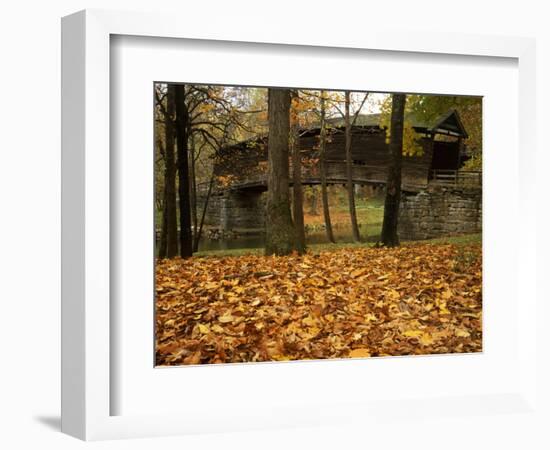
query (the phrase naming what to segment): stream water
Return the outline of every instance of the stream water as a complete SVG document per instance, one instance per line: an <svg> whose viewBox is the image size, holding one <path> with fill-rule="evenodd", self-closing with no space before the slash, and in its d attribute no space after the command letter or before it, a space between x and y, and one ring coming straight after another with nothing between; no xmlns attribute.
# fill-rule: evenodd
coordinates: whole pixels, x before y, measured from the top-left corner
<svg viewBox="0 0 550 450"><path fill-rule="evenodd" d="M265 243L265 238L261 233L256 235L246 235L235 238L221 239L211 240L213 239L201 239L199 246L199 251L220 251L225 250L263 248ZM317 231L306 234L306 244L324 244L328 243L325 231ZM340 243L349 243L353 242L351 229L343 229L339 228L334 230L335 240ZM360 226L361 235L364 241L375 242L379 236L379 232L371 226L367 227Z"/></svg>

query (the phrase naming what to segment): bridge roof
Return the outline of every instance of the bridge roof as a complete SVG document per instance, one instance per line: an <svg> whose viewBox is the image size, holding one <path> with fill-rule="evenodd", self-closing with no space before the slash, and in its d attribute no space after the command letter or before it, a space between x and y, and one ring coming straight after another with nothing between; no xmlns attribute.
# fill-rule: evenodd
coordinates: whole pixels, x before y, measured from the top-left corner
<svg viewBox="0 0 550 450"><path fill-rule="evenodd" d="M455 109L451 109L430 122L426 122L419 120L412 114L408 114L407 118L411 123L414 129L419 133L435 135L440 134L460 138L467 138L468 134L465 129L460 118L459 114ZM374 114L362 114L358 116L353 128L355 132L378 133L384 131L380 124L381 114L376 113ZM245 150L249 153L254 150L260 153L264 150L263 148L267 143L267 135L262 135L229 145L220 150L220 154L222 155L237 149ZM326 120L333 128L339 131L344 131L344 118L337 117ZM320 129L319 124L299 132L302 137L319 135Z"/></svg>
<svg viewBox="0 0 550 450"><path fill-rule="evenodd" d="M439 134L443 134L458 137L467 138L468 134L465 129L460 118L458 111L454 109L450 109L433 120L428 122L420 120L412 113L407 114L406 119L410 121L415 130L422 133ZM376 128L380 128L381 114L376 113L372 114L362 114L357 117L355 124L356 127ZM343 118L340 117L327 120L331 125L337 128L342 128L345 126ZM320 127L314 127L316 131Z"/></svg>

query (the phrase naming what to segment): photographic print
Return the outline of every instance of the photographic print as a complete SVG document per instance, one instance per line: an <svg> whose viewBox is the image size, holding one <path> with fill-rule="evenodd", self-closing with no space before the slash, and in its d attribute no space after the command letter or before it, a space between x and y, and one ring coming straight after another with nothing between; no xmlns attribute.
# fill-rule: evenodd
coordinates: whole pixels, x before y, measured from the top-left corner
<svg viewBox="0 0 550 450"><path fill-rule="evenodd" d="M482 352L482 97L427 94L211 85L157 82L153 85L155 178L155 364L160 366L338 359Z"/></svg>

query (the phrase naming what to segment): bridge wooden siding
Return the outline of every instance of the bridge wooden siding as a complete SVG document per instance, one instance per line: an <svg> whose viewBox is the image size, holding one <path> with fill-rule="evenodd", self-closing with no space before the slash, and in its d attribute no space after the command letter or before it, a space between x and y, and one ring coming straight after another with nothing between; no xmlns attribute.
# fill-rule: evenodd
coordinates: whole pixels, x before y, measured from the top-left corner
<svg viewBox="0 0 550 450"><path fill-rule="evenodd" d="M387 168L378 166L354 164L352 168L352 179L354 184L361 185L385 185L387 178ZM267 189L267 173L256 172L257 173L235 179L226 186L219 186L217 190L238 191L255 190L262 191ZM344 185L347 181L346 163L339 161L327 161L326 170L326 179L328 185ZM427 176L419 177L404 168L402 176L402 190L410 192L417 192L427 187ZM302 185L320 185L321 181L319 173L319 166L313 167L302 167L301 174ZM293 186L293 168L290 167L289 185Z"/></svg>
<svg viewBox="0 0 550 450"><path fill-rule="evenodd" d="M267 185L267 153L266 144L262 142L251 147L233 147L233 153L226 159L219 162L216 168L217 175L228 176L226 183L218 185L218 190L265 190ZM353 173L353 183L360 185L380 185L386 183L389 160L389 155L384 132L369 132L353 134L352 147ZM424 150L421 156L404 156L402 164L402 184L404 191L417 192L426 187L433 151L431 139L423 138L421 144ZM347 180L346 163L342 156L342 150L345 145L342 133L331 136L326 146L326 159L325 163L328 185L345 184ZM299 140L302 158L301 177L303 185L320 185L318 155L318 138L314 136L302 136ZM292 165L290 160L290 182L292 185Z"/></svg>
<svg viewBox="0 0 550 450"><path fill-rule="evenodd" d="M402 157L402 191L414 193L426 188L430 182L449 182L452 178L455 185L460 184L457 180L463 162L462 141L468 135L462 126L457 112L453 110L439 119L431 126L421 125L415 126L422 151L419 155ZM267 189L267 135L226 147L221 153L215 164L215 173L220 181L215 191L261 191ZM375 119L367 115L365 125L353 126L351 153L353 164L353 183L359 185L382 185L386 183L388 168L390 161L389 149L386 139L386 130L370 120ZM343 184L347 183L345 152L345 135L342 127L329 128L325 150L325 163L328 184ZM320 185L319 164L319 128L314 128L302 132L298 141L302 162L301 173L302 185ZM290 167L290 184L292 184L292 167ZM450 172L445 176L444 171Z"/></svg>

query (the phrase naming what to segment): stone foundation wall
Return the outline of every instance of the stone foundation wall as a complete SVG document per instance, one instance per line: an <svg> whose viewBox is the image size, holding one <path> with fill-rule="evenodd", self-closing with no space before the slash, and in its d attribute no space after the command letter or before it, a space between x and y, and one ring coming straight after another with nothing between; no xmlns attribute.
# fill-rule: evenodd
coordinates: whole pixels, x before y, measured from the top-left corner
<svg viewBox="0 0 550 450"><path fill-rule="evenodd" d="M482 232L482 193L480 189L459 189L439 187L431 187L426 190L414 195L403 193L401 201L398 232L401 240L419 240L457 235L461 234Z"/></svg>
<svg viewBox="0 0 550 450"><path fill-rule="evenodd" d="M222 195L212 195L209 202L207 213L205 217L205 224L221 229L223 231L228 231L236 229L263 229L265 226L265 194L261 192L247 191L242 192L226 192ZM199 210L202 211L202 202L199 200Z"/></svg>

